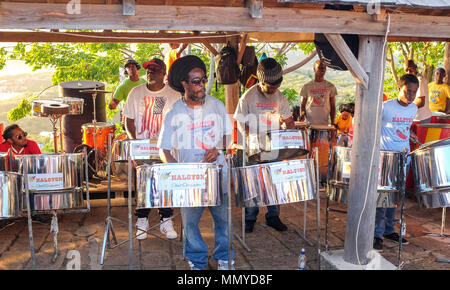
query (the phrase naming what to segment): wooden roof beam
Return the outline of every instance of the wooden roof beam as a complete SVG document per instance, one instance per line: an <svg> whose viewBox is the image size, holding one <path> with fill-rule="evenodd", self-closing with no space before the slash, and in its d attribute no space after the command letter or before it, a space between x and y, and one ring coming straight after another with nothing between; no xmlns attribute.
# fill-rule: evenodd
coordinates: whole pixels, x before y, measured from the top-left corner
<svg viewBox="0 0 450 290"><path fill-rule="evenodd" d="M81 5L81 14L67 14L66 4L26 3L0 2L0 29L81 29L154 30L197 30L201 31L278 32L318 33L332 33L385 36L388 21L373 21L371 15L361 12L292 8L263 8L263 19L252 19L248 14L248 9L244 7L212 7L182 6L136 5L135 16L123 16L117 5L108 5L86 4ZM443 38L450 38L450 17L440 16L426 16L415 14L390 14L390 36L397 36ZM411 23L421 23L412 28Z"/></svg>

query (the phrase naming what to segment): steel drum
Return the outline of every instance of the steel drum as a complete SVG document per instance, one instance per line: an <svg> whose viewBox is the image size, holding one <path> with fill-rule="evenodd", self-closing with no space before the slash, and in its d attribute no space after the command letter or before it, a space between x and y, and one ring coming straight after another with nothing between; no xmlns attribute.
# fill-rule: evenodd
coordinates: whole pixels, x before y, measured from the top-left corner
<svg viewBox="0 0 450 290"><path fill-rule="evenodd" d="M326 182L328 171L328 163L330 148L330 143L333 143L332 136L332 132L336 130L335 126L323 125L313 125L310 129L310 138L311 148L318 147L319 176L321 182ZM332 147L337 144L331 144Z"/></svg>
<svg viewBox="0 0 450 290"><path fill-rule="evenodd" d="M248 140L249 164L255 164L265 162L281 161L284 160L294 158L308 154L309 142L307 137L306 128L300 129L276 130L271 130L266 133L266 142L260 142L257 135L250 135ZM265 148L261 148L261 144L263 147L265 143Z"/></svg>
<svg viewBox="0 0 450 290"><path fill-rule="evenodd" d="M74 153L72 154L46 154L24 155L17 155L13 166L19 173L24 174L25 162L28 168L27 173L31 209L37 211L41 211L59 209L68 209L83 206L83 193L82 189L83 181L83 160L82 153ZM26 209L25 201L22 208Z"/></svg>
<svg viewBox="0 0 450 290"><path fill-rule="evenodd" d="M95 149L94 142L94 131L96 131L96 148L105 155L108 149L108 135L111 134L113 140L115 133L115 124L107 122L98 122L96 125L96 130L94 130L94 124L92 123L83 124L82 127L83 139L83 143Z"/></svg>
<svg viewBox="0 0 450 290"><path fill-rule="evenodd" d="M159 161L159 148L155 145L157 145L157 139L128 139L126 140L118 140L114 141L113 149L114 155L114 161L119 162L127 162L129 154L131 160L152 160Z"/></svg>
<svg viewBox="0 0 450 290"><path fill-rule="evenodd" d="M149 165L145 164L137 167L136 193L137 199L136 209L152 208L200 207L220 206L222 202L222 169L220 165L208 163L165 163L161 164Z"/></svg>
<svg viewBox="0 0 450 290"><path fill-rule="evenodd" d="M313 159L299 159L293 160L255 165L233 168L233 183L236 195L236 205L239 207L255 207L275 205L304 201L314 199L316 190L316 180Z"/></svg>
<svg viewBox="0 0 450 290"><path fill-rule="evenodd" d="M32 103L32 112L33 116L42 117L48 117L48 115L43 113L43 105L54 105L61 104L60 102L53 100L33 100Z"/></svg>
<svg viewBox="0 0 450 290"><path fill-rule="evenodd" d="M418 149L410 153L412 160L412 167L416 188L416 192L418 199L420 205L427 208L446 207L450 206L450 138L431 142L425 144Z"/></svg>
<svg viewBox="0 0 450 290"><path fill-rule="evenodd" d="M68 97L59 97L61 98L56 98L52 100L65 104L69 105L69 115L82 115L83 113L84 99L80 98Z"/></svg>
<svg viewBox="0 0 450 290"><path fill-rule="evenodd" d="M13 172L0 171L0 219L5 219L21 217L22 215L23 202L22 195L22 177L20 174Z"/></svg>
<svg viewBox="0 0 450 290"><path fill-rule="evenodd" d="M386 208L396 207L399 203L401 199L400 193L401 187L401 183L403 174L401 164L402 166L402 153L397 151L386 151L382 150L380 153L380 159L377 192L377 207ZM329 199L341 203L347 203L351 169L351 148L336 146L334 146L329 179Z"/></svg>

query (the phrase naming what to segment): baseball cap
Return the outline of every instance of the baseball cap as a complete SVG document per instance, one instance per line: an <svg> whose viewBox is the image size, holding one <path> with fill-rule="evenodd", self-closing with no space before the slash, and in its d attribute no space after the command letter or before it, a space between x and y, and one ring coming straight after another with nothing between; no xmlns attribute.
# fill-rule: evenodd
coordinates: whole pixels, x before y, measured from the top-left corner
<svg viewBox="0 0 450 290"><path fill-rule="evenodd" d="M149 61L146 62L142 65L144 69L148 69L151 66L155 66L159 67L165 71L166 70L166 66L164 62L162 60L155 58L154 58Z"/></svg>

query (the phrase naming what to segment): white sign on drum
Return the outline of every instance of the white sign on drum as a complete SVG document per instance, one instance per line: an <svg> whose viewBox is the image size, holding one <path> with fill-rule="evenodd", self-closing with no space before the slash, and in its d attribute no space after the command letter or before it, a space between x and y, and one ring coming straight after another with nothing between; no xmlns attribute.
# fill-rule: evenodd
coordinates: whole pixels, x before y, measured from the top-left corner
<svg viewBox="0 0 450 290"><path fill-rule="evenodd" d="M159 175L158 182L156 186L156 190L186 190L197 189L202 190L206 189L206 168L189 168L188 173L185 169L179 168L181 169L167 169L159 171Z"/></svg>
<svg viewBox="0 0 450 290"><path fill-rule="evenodd" d="M289 131L285 132L274 132L272 133L272 137L270 141L270 146L271 150L277 150L285 148L294 148L292 147L298 148L303 147L303 138L300 132L296 131Z"/></svg>
<svg viewBox="0 0 450 290"><path fill-rule="evenodd" d="M306 178L306 168L305 164L301 163L297 164L287 164L289 165L283 164L270 165L270 172L273 184L307 179Z"/></svg>
<svg viewBox="0 0 450 290"><path fill-rule="evenodd" d="M64 182L63 173L48 173L46 174L28 174L28 185L30 190L54 190L63 189L64 187Z"/></svg>

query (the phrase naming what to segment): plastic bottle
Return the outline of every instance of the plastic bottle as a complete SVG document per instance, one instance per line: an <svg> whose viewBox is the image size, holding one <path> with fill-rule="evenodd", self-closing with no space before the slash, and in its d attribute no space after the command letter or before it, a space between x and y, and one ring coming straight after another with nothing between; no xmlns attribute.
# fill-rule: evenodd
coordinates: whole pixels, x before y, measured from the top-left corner
<svg viewBox="0 0 450 290"><path fill-rule="evenodd" d="M302 248L298 261L298 265L297 270L305 270L306 261L305 250L306 249Z"/></svg>

